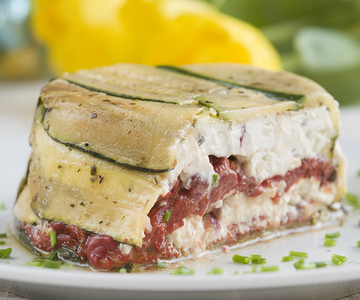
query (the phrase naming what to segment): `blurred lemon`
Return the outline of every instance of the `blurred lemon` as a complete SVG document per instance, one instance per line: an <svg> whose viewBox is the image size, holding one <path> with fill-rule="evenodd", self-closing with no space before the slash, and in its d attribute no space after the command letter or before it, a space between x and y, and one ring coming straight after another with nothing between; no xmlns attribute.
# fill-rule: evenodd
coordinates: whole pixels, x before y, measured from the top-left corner
<svg viewBox="0 0 360 300"><path fill-rule="evenodd" d="M177 65L191 63L232 62L244 63L270 69L279 69L281 66L279 57L276 51L259 30L248 24L217 12L213 7L201 1L193 0L62 0L55 1L41 0L33 0L33 8L31 20L34 33L37 38L47 46L49 53L50 63L56 73L60 73L64 71L72 72L81 68L87 68L124 62L140 63L152 65L165 64Z"/></svg>

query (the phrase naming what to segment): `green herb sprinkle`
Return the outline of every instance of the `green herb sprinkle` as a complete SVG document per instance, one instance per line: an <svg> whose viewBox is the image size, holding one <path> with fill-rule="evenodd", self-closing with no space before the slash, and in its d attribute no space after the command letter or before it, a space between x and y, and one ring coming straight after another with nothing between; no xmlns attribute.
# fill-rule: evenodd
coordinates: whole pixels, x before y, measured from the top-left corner
<svg viewBox="0 0 360 300"><path fill-rule="evenodd" d="M326 238L323 245L326 246L335 246L337 242L336 240L330 238Z"/></svg>
<svg viewBox="0 0 360 300"><path fill-rule="evenodd" d="M340 235L340 232L335 232L333 233L329 233L324 236L327 238L335 238L340 237L341 233Z"/></svg>
<svg viewBox="0 0 360 300"><path fill-rule="evenodd" d="M299 257L306 258L308 257L308 253L305 252L293 251L290 250L289 252L289 256Z"/></svg>
<svg viewBox="0 0 360 300"><path fill-rule="evenodd" d="M213 268L212 270L207 273L210 275L214 274L219 275L223 273L223 270L220 268Z"/></svg>
<svg viewBox="0 0 360 300"><path fill-rule="evenodd" d="M164 215L163 221L164 220L166 222L168 222L170 218L171 214L171 211L167 210Z"/></svg>
<svg viewBox="0 0 360 300"><path fill-rule="evenodd" d="M245 264L249 264L250 262L250 258L245 256L240 256L242 255L235 254L234 256L233 254L232 260L233 262Z"/></svg>
<svg viewBox="0 0 360 300"><path fill-rule="evenodd" d="M0 252L0 259L5 259L9 258L11 253L12 253L12 248L7 248L5 249L1 249Z"/></svg>
<svg viewBox="0 0 360 300"><path fill-rule="evenodd" d="M169 274L172 275L190 275L194 274L194 271L184 266L182 266L176 269L171 273Z"/></svg>
<svg viewBox="0 0 360 300"><path fill-rule="evenodd" d="M57 237L56 232L57 231L53 230L51 231L50 232L50 237L51 247L53 247L57 245Z"/></svg>

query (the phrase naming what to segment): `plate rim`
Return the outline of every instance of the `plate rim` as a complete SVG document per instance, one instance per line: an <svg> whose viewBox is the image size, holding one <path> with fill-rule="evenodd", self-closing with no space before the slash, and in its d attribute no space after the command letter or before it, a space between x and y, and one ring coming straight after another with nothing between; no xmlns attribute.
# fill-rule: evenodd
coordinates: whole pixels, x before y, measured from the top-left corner
<svg viewBox="0 0 360 300"><path fill-rule="evenodd" d="M309 286L339 282L360 280L360 264L347 265L331 269L326 268L307 270L300 270L290 277L287 272L242 274L238 275L173 275L157 273L155 277L150 274L128 274L93 272L74 272L70 270L56 270L9 265L0 264L0 279L17 282L23 282L41 285L48 285L65 286L75 288L108 289L114 290L139 291L221 291L248 290L272 288L282 288L296 286Z"/></svg>

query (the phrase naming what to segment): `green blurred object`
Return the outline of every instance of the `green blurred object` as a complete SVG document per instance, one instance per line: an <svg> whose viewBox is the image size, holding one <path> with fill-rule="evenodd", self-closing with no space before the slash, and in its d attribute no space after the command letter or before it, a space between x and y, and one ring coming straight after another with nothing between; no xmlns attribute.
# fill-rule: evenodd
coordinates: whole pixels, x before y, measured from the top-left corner
<svg viewBox="0 0 360 300"><path fill-rule="evenodd" d="M360 0L237 0L225 0L220 9L221 11L259 27L274 45L281 55L284 69L308 77L317 82L327 90L343 105L360 103ZM211 3L214 0L205 0Z"/></svg>
<svg viewBox="0 0 360 300"><path fill-rule="evenodd" d="M343 32L332 29L317 27L305 27L297 32L294 39L294 47L300 57L302 65L302 68L310 72L319 73L337 73L353 69L359 66L360 62L360 43L354 38L343 33Z"/></svg>

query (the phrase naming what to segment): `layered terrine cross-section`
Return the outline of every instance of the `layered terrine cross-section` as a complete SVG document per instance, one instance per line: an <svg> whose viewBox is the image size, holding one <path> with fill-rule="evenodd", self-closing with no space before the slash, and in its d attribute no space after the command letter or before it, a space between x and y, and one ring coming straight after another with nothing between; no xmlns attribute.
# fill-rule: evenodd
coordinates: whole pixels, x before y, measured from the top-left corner
<svg viewBox="0 0 360 300"><path fill-rule="evenodd" d="M280 230L331 219L345 193L345 164L337 139L339 132L339 112L337 102L322 88L312 81L290 73L268 71L244 65L228 64L187 65L180 67L153 67L130 64L119 64L64 75L48 83L41 91L30 139L33 151L30 158L26 177L21 184L14 210L20 240L35 252L43 256L55 249L60 259L99 269L112 270L133 264L150 264L163 260L194 256L225 245L234 245L265 231ZM56 244L50 237L52 231L56 231Z"/></svg>

